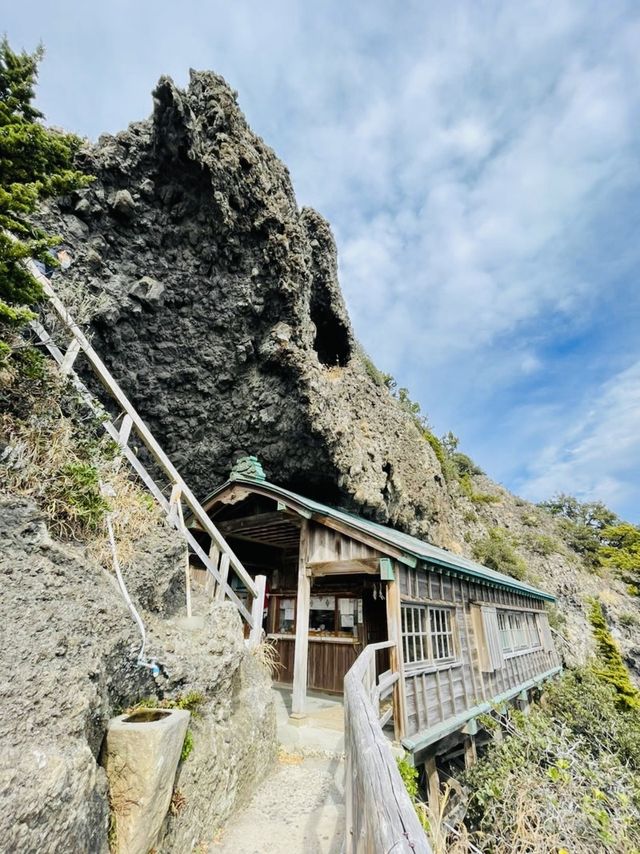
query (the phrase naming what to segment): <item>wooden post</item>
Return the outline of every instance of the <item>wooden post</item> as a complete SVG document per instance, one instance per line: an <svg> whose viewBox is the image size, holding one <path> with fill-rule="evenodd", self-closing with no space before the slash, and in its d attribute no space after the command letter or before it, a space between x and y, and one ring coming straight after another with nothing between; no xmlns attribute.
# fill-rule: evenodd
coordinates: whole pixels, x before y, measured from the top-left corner
<svg viewBox="0 0 640 854"><path fill-rule="evenodd" d="M518 705L520 709L525 715L529 714L530 710L530 704L529 699L528 692L525 688L518 696Z"/></svg>
<svg viewBox="0 0 640 854"><path fill-rule="evenodd" d="M429 805L434 814L439 815L440 786L438 770L437 769L435 756L431 756L426 760L425 765L428 781L428 795Z"/></svg>
<svg viewBox="0 0 640 854"><path fill-rule="evenodd" d="M311 579L306 566L307 560L308 539L309 529L308 522L305 518L301 527L298 568L298 579L294 665L294 673L291 718L305 718L306 704L308 653L308 639Z"/></svg>
<svg viewBox="0 0 640 854"><path fill-rule="evenodd" d="M212 540L208 555L212 565L217 569L219 564L220 556L220 552L216 544ZM211 572L206 572L205 593L211 597L213 597L215 583Z"/></svg>
<svg viewBox="0 0 640 854"><path fill-rule="evenodd" d="M405 686L403 666L401 610L399 584L398 579L387 583L386 597L387 609L388 639L394 641L395 646L390 648L390 667L393 672L399 672L399 678L393 689L394 729L395 741L400 742L406 732L407 727L405 693ZM396 577L399 572L396 568Z"/></svg>
<svg viewBox="0 0 640 854"><path fill-rule="evenodd" d="M225 600L230 561L229 556L225 551L221 557L219 570L221 579L216 592L216 600L222 602Z"/></svg>
<svg viewBox="0 0 640 854"><path fill-rule="evenodd" d="M266 576L262 575L258 575L255 579L257 594L253 599L252 608L252 617L253 625L250 631L249 642L249 647L255 647L262 641L263 630L262 626L266 585Z"/></svg>
<svg viewBox="0 0 640 854"><path fill-rule="evenodd" d="M466 735L464 742L464 753L465 769L470 769L477 763L477 753L475 735Z"/></svg>

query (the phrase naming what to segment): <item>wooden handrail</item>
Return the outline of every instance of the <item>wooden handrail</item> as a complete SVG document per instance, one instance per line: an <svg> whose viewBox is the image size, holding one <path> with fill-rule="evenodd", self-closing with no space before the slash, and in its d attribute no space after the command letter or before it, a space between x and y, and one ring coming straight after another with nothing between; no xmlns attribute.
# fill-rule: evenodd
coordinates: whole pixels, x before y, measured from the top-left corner
<svg viewBox="0 0 640 854"><path fill-rule="evenodd" d="M344 678L345 740L346 768L345 793L346 818L345 854L379 854L392 851L396 854L432 854L432 850L405 787L382 727L389 718L388 714L380 715L379 700L391 693L400 674L388 672L378 679L376 669L376 651L395 648L394 640L367 645Z"/></svg>
<svg viewBox="0 0 640 854"><path fill-rule="evenodd" d="M264 590L264 582L259 578L253 580L170 460L65 306L58 297L50 281L37 267L31 259L25 261L26 267L41 286L50 304L67 331L71 333L72 339L65 354L59 349L48 332L39 321L33 321L31 326L60 367L62 372L67 375L85 403L99 417L105 431L118 443L124 456L165 512L169 521L184 537L192 551L199 557L226 597L230 599L251 628L250 643L254 644L260 641ZM228 582L185 525L181 505L183 500L202 529L209 535L219 554L232 568L247 590L253 601L252 610L248 610ZM74 368L75 361L80 352L84 354L98 379L122 412L123 419L119 431L102 406L78 376ZM133 429L158 466L168 476L172 489L172 501L168 500L150 473L129 446L128 442Z"/></svg>

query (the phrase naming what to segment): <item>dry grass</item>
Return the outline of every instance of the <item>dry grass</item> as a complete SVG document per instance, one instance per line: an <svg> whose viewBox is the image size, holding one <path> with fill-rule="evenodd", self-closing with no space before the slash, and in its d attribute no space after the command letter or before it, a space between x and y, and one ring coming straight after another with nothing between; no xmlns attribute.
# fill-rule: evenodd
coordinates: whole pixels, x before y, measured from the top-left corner
<svg viewBox="0 0 640 854"><path fill-rule="evenodd" d="M87 326L91 320L95 316L108 306L109 300L104 292L96 293L88 289L82 281L72 279L67 275L60 275L55 277L53 284L56 294L65 306L77 324L82 327ZM50 306L45 304L44 311L44 324L51 331L67 333L65 329Z"/></svg>
<svg viewBox="0 0 640 854"><path fill-rule="evenodd" d="M263 640L251 650L252 653L261 666L273 677L277 676L278 671L284 667L280 661L278 651L275 645L271 641Z"/></svg>
<svg viewBox="0 0 640 854"><path fill-rule="evenodd" d="M45 419L37 418L24 422L5 415L0 420L0 437L8 447L6 457L0 464L0 478L6 490L34 501L43 511L52 536L69 541L86 542L92 557L107 568L111 568L111 557L104 520L106 512L111 512L120 561L123 566L131 563L137 543L153 529L164 524L162 513L149 494L131 478L120 457L114 451L114 445L107 437L97 440L79 435L72 422L58 411ZM100 491L100 482L108 483L116 495L112 498L105 498Z"/></svg>
<svg viewBox="0 0 640 854"><path fill-rule="evenodd" d="M300 765L304 760L303 756L298 753L291 753L280 747L277 754L277 760L280 764L289 765Z"/></svg>

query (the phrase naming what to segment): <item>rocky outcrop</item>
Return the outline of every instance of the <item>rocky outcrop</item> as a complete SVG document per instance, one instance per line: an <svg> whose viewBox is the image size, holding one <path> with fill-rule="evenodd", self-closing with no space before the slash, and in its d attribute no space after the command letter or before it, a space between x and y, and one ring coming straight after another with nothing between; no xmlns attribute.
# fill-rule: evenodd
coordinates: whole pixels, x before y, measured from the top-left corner
<svg viewBox="0 0 640 854"><path fill-rule="evenodd" d="M27 500L0 496L0 576L3 584L0 611L3 639L0 655L0 738L3 747L0 768L0 837L2 850L64 854L108 851L109 806L106 779L99 758L109 718L144 697L164 698L194 691L204 695L201 714L193 726L194 749L176 775L184 809L167 819L162 836L182 839L185 844L171 850L191 851L191 841L206 827L210 831L225 820L237 800L266 770L275 749L275 724L269 679L245 650L239 618L233 605L210 605L198 628L185 626L177 609L176 578L184 575L184 552L173 544L176 562L169 561L171 532L163 531L158 541L155 565L153 541L147 541L139 582L147 571L153 577L157 598L149 600L143 613L149 638L149 655L155 657L163 670L158 678L136 663L141 639L112 577L90 559L83 547L51 541L39 511ZM241 739L240 731L256 739L258 747ZM246 687L247 673L252 674L249 694Z"/></svg>
<svg viewBox="0 0 640 854"><path fill-rule="evenodd" d="M338 286L336 251L329 225L314 210L297 208L288 172L265 143L250 130L228 85L213 73L192 73L189 88L182 92L166 77L155 90L153 116L114 137L103 137L85 156L85 167L97 177L96 182L48 211L47 224L63 235L75 259L67 280L81 282L108 298L93 324L94 344L192 486L202 495L224 480L238 456L256 453L273 481L442 540L447 539L448 496L436 458L406 414L365 368Z"/></svg>

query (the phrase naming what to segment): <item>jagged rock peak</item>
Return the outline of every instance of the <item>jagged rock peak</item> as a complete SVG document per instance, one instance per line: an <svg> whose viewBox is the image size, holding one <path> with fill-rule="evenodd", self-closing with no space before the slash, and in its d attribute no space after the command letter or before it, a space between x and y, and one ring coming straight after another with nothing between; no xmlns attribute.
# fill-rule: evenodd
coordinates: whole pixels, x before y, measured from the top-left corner
<svg viewBox="0 0 640 854"><path fill-rule="evenodd" d="M447 526L448 496L438 462L412 422L368 370L355 338L338 283L336 246L328 223L314 210L297 206L288 171L266 144L250 130L232 91L221 77L209 72L192 72L187 90L162 77L155 91L153 115L114 136L104 136L85 154L87 168L98 177L93 185L49 210L50 224L64 234L75 256L69 277L88 283L103 303L93 322L94 344L178 465L202 495L222 480L239 456L258 455L270 480L451 544Z"/></svg>

